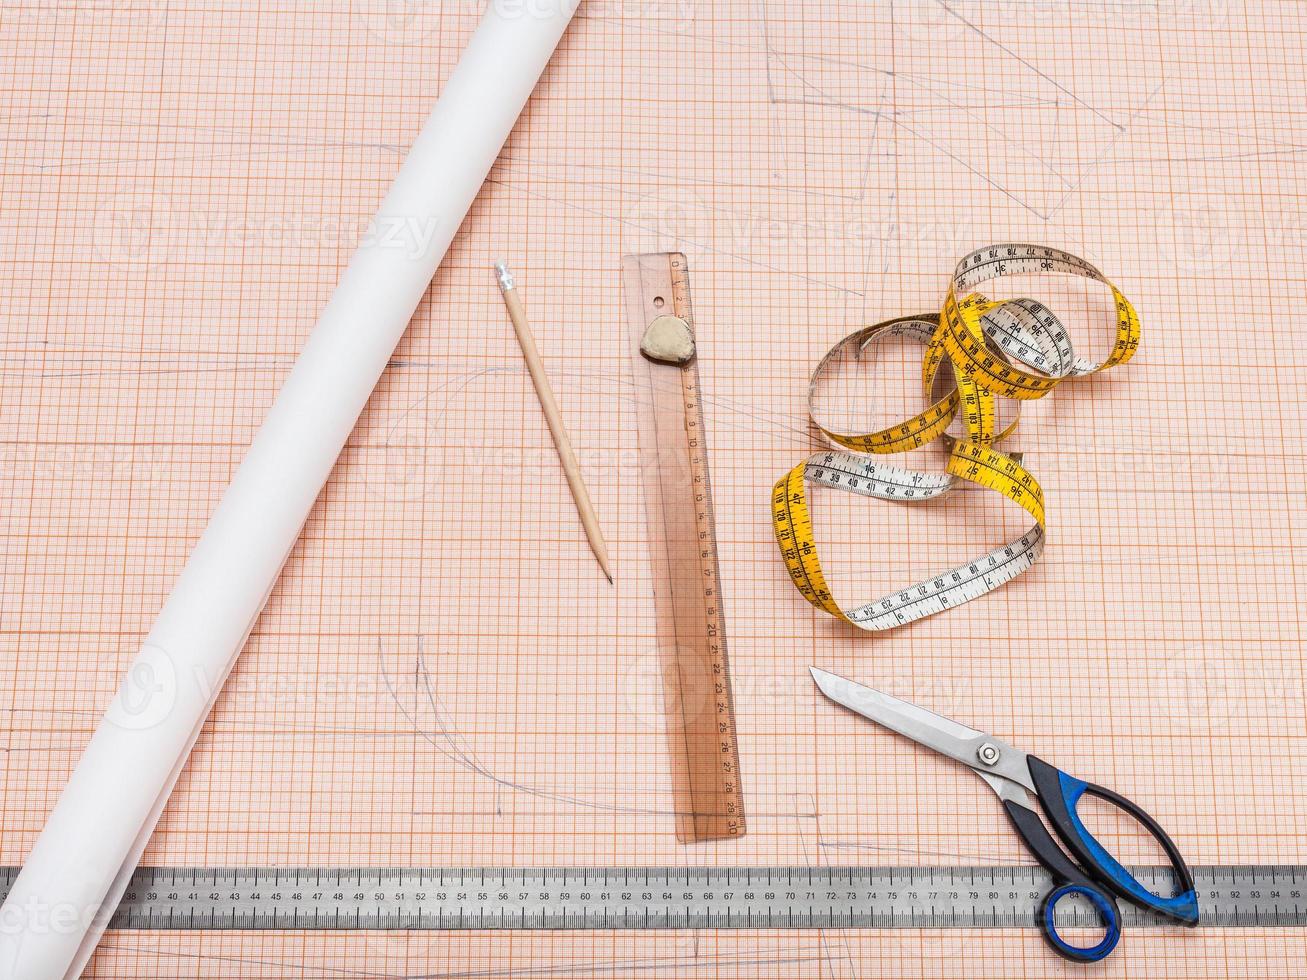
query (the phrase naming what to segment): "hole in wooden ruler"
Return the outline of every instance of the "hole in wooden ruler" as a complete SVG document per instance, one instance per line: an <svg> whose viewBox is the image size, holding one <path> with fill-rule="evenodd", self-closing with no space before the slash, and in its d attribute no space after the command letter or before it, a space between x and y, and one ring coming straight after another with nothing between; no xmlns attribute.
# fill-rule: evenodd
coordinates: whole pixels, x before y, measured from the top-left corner
<svg viewBox="0 0 1307 980"><path fill-rule="evenodd" d="M668 741L672 753L677 839L683 843L727 839L747 833L729 678L726 627L720 601L721 588L708 479L708 460L691 328L688 281L684 257L675 252L623 257L623 274L628 306L627 327L637 391L641 459L654 587L657 638ZM689 351L678 353L665 334L682 333Z"/></svg>

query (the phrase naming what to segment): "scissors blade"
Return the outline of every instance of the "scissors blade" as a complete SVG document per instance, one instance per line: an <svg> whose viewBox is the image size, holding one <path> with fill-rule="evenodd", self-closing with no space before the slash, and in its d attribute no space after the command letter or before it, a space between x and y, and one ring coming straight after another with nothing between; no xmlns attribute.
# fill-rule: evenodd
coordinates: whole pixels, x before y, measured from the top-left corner
<svg viewBox="0 0 1307 980"><path fill-rule="evenodd" d="M983 776L992 775L1013 781L1033 792L1034 788L1026 763L1026 754L989 735L914 704L874 690L818 668L810 667L810 671L819 688L831 700L883 726L969 767ZM987 765L980 760L978 753L983 745L990 745L998 752L994 763ZM997 787L987 778L987 782L1002 796Z"/></svg>

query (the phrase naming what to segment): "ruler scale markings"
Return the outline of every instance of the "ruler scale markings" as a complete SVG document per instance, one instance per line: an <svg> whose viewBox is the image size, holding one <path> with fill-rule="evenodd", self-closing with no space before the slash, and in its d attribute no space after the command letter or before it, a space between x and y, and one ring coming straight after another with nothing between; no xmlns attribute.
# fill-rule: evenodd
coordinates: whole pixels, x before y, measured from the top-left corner
<svg viewBox="0 0 1307 980"><path fill-rule="evenodd" d="M821 610L865 630L885 630L960 605L998 587L1025 571L1038 559L1044 544L1044 499L1038 482L1017 457L994 448L1016 426L1016 417L1000 428L996 403L999 397L1021 401L1043 397L1061 382L1105 370L1129 360L1139 345L1139 318L1128 300L1093 265L1060 250L1026 244L1003 244L976 250L958 263L940 312L895 318L857 330L839 341L821 360L809 381L808 416L836 449L815 455L783 476L773 488L772 511L775 536L784 563L801 596ZM846 608L837 602L821 567L807 501L807 482L888 500L928 500L948 492L961 480L998 493L1025 509L1035 523L1019 540L879 599ZM921 374L924 396L935 400L935 380L946 362L952 372L953 390L910 419L872 433L840 432L819 420L816 399L828 373L850 357L861 360L870 345L893 335L925 344ZM1063 322L1044 303L1023 297L992 302L973 289L1001 277L1030 273L1071 275L1098 282L1112 293L1116 333L1112 351L1098 364L1076 355ZM924 473L873 461L867 456L906 452L943 437L951 452L943 474ZM963 434L950 438L947 427L959 416L965 424Z"/></svg>
<svg viewBox="0 0 1307 980"><path fill-rule="evenodd" d="M640 439L640 476L644 487L653 572L660 662L669 717L668 731L676 757L677 839L688 842L738 837L746 831L721 595L721 581L697 359L679 364L655 363L640 352L647 328L657 319L678 318L694 332L686 259L680 252L625 256L622 263Z"/></svg>
<svg viewBox="0 0 1307 980"><path fill-rule="evenodd" d="M140 868L113 919L114 929L387 929L421 927L442 930L477 928L497 930L675 928L1006 928L1035 926L1035 901L1049 886L1048 874L1034 865L988 867L824 868L600 868L578 869L584 892L572 893L567 872L556 869L360 869ZM1200 867L1194 870L1204 910L1203 925L1215 927L1307 927L1303 890L1304 867L1293 865ZM490 878L519 884L519 898L500 899L474 890ZM1125 913L1125 924L1135 927L1166 927L1165 921L1132 908ZM1091 913L1059 906L1058 916L1068 926L1093 926ZM1136 869L1142 883L1156 888L1168 882L1169 868L1149 868ZM438 891L414 892L408 888L414 877L439 879ZM365 876L377 883L372 894L345 891ZM640 893L609 890L635 877L645 883ZM318 890L307 896L294 888L304 875L316 881ZM18 869L0 868L0 887L6 894ZM271 896L290 889L290 899Z"/></svg>

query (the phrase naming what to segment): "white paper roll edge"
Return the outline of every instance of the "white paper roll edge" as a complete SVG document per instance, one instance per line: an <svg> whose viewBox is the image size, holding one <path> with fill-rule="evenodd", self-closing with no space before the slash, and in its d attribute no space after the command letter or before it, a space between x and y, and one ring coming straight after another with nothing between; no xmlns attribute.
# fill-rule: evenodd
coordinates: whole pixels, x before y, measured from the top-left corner
<svg viewBox="0 0 1307 980"><path fill-rule="evenodd" d="M34 980L80 976L140 857L186 758L346 440L580 0L536 0L524 4L492 0L378 212L374 232L353 257L254 440L29 854L0 912L0 976Z"/></svg>

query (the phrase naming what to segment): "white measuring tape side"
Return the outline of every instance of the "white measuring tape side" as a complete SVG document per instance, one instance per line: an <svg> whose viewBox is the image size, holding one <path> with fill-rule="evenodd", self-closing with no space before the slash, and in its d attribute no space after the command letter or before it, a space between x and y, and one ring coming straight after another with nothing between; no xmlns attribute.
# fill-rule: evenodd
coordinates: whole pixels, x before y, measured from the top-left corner
<svg viewBox="0 0 1307 980"><path fill-rule="evenodd" d="M865 630L889 629L970 601L1004 584L1033 566L1045 544L1044 490L1019 457L1002 452L994 446L1015 429L1019 415L1000 430L995 399L1011 398L1019 410L1020 402L1045 396L1061 381L1101 371L1130 360L1139 345L1139 320L1130 302L1094 266L1062 250L1030 245L1000 245L974 251L960 262L950 282L941 313L903 317L861 329L840 341L821 359L809 383L808 410L815 425L838 450L820 453L795 467L774 486L772 501L774 531L783 561L799 592L817 608ZM917 503L943 497L961 480L992 490L1025 509L1034 523L1018 538L979 557L870 602L847 607L835 599L820 562L806 495L811 484L890 501ZM848 357L862 358L873 343L892 336L923 343L922 386L929 402L941 367L950 366L954 387L922 412L889 428L866 434L840 432L819 418L816 398L834 365ZM1116 335L1110 354L1098 364L1077 355L1062 320L1043 303L1026 297L992 302L974 288L999 277L1032 274L1065 274L1101 283L1113 295ZM944 473L928 473L885 464L874 457L919 448L937 439L944 439L951 450ZM961 437L948 436L947 429L960 416L964 431Z"/></svg>

